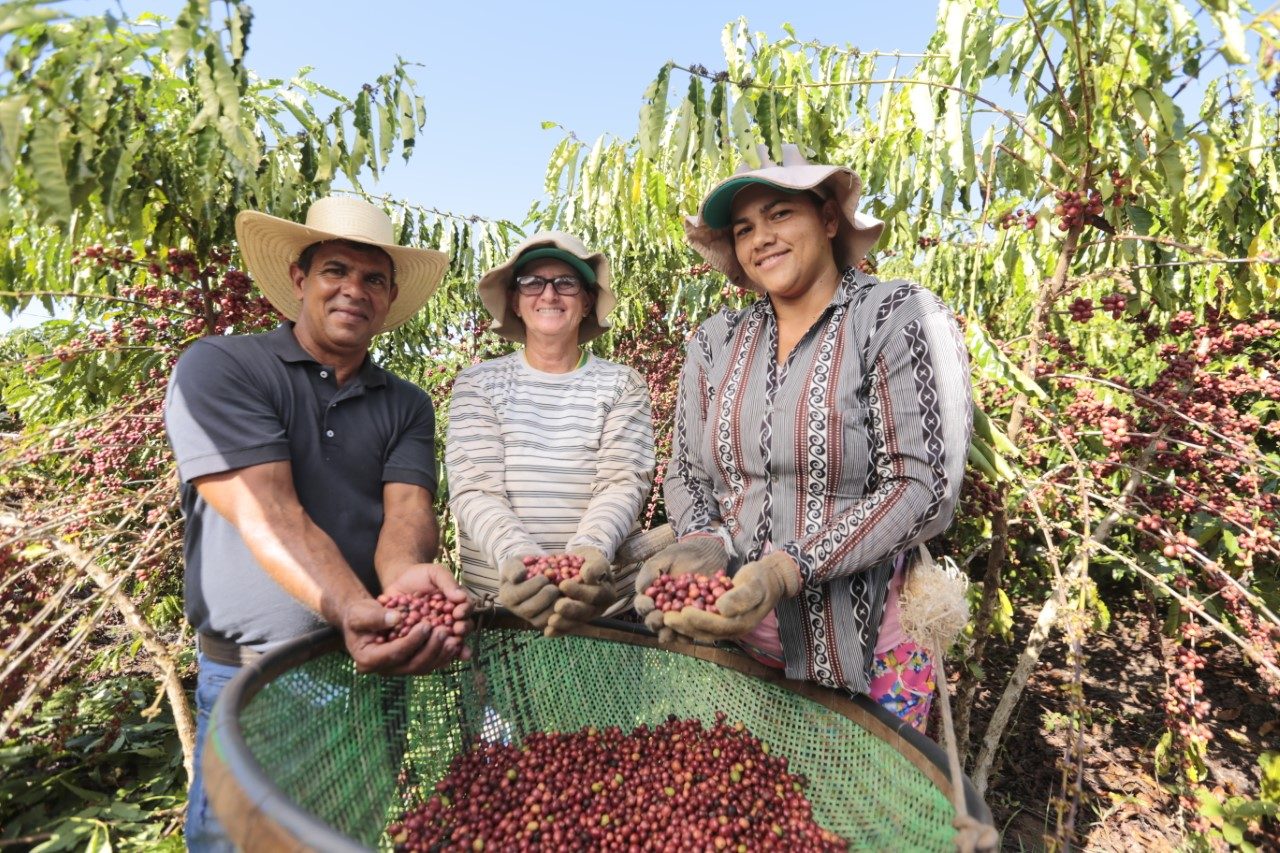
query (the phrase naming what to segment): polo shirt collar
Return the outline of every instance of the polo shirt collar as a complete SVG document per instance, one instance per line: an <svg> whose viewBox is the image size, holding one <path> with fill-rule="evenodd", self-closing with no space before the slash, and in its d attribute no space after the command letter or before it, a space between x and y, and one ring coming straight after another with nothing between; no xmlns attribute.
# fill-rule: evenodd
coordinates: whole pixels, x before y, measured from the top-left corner
<svg viewBox="0 0 1280 853"><path fill-rule="evenodd" d="M294 333L294 322L286 321L265 336L268 347L276 356L286 363L308 362L318 364L313 356L300 345ZM366 355L358 373L360 383L366 387L384 387L387 383L387 372L376 364L370 355Z"/></svg>

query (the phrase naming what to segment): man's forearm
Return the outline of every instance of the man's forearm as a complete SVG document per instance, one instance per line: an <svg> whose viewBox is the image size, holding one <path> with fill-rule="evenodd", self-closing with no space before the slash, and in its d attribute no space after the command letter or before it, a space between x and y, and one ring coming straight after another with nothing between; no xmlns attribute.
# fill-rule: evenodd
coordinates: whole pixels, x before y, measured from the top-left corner
<svg viewBox="0 0 1280 853"><path fill-rule="evenodd" d="M418 486L389 483L384 488L384 519L375 552L374 562L376 571L383 587L390 585L406 569L412 566L434 561L438 553L439 537L431 493Z"/></svg>
<svg viewBox="0 0 1280 853"><path fill-rule="evenodd" d="M342 610L354 600L370 598L370 594L353 570L332 538L315 523L297 500L288 463L269 463L264 465L199 478L195 484L202 498L237 529L255 559L265 572L291 596L333 624L340 624Z"/></svg>
<svg viewBox="0 0 1280 853"><path fill-rule="evenodd" d="M266 572L289 594L333 624L340 624L342 609L353 600L370 597L370 593L356 575L333 540L310 519L299 507L295 513L259 520L246 520L237 525L251 553Z"/></svg>

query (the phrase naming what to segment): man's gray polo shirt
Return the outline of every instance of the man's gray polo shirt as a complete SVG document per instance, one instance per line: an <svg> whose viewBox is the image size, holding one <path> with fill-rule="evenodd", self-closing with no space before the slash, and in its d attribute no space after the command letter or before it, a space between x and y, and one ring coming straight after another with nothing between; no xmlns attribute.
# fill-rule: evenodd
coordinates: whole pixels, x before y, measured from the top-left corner
<svg viewBox="0 0 1280 853"><path fill-rule="evenodd" d="M357 374L339 389L333 367L317 363L298 343L289 322L268 334L204 338L188 349L178 361L169 386L165 416L166 428L179 468L185 528L185 612L197 631L220 636L260 651L324 625L323 620L284 591L257 564L236 529L201 499L191 481L202 476L277 461L290 461L297 497L312 520L333 538L366 587L377 590L373 559L383 517L382 488L386 482L416 483L435 493L434 417L430 399L420 388L381 369L367 358Z"/></svg>

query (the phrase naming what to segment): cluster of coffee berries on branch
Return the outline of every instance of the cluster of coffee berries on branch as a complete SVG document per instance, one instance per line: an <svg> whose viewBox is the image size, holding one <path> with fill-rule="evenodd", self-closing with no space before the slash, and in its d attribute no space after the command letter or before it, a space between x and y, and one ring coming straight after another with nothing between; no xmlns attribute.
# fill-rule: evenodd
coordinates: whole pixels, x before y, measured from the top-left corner
<svg viewBox="0 0 1280 853"><path fill-rule="evenodd" d="M545 576L554 584L578 578L584 562L582 557L570 554L553 554L540 556L525 556L522 561L526 569L526 579L530 579L539 575Z"/></svg>
<svg viewBox="0 0 1280 853"><path fill-rule="evenodd" d="M653 600L657 609L667 613L687 608L699 609L713 614L718 612L716 603L722 595L732 588L733 582L723 570L711 575L689 573L678 575L662 574L645 590L645 594Z"/></svg>
<svg viewBox="0 0 1280 853"><path fill-rule="evenodd" d="M1071 318L1075 322L1086 322L1092 319L1095 309L1093 300L1081 297L1075 299L1068 307Z"/></svg>
<svg viewBox="0 0 1280 853"><path fill-rule="evenodd" d="M458 756L428 799L388 827L387 834L396 851L572 850L577 851L632 850L676 851L846 850L847 842L814 822L802 777L789 772L787 758L776 755L740 723L727 724L722 712L709 729L697 720L679 720L673 716L653 728L643 724L626 734L616 726L600 729L592 726L570 733L530 733L520 745L485 742Z"/></svg>
<svg viewBox="0 0 1280 853"><path fill-rule="evenodd" d="M1006 212L1000 219L998 225L1001 230L1009 230L1014 228L1021 227L1028 231L1034 230L1038 223L1038 217L1033 213L1019 207L1016 211Z"/></svg>
<svg viewBox="0 0 1280 853"><path fill-rule="evenodd" d="M1057 191L1055 195L1059 203L1054 207L1054 214L1059 217L1058 230L1065 232L1084 223L1088 217L1100 217L1104 208L1103 200L1098 190L1090 189L1087 194L1079 191Z"/></svg>
<svg viewBox="0 0 1280 853"><path fill-rule="evenodd" d="M418 625L424 623L432 628L441 627L447 629L451 635L457 633L458 622L453 614L458 604L449 600L442 592L429 593L382 593L376 599L384 608L397 611L402 615L400 621L376 635L375 642L384 643L405 637Z"/></svg>
<svg viewBox="0 0 1280 853"><path fill-rule="evenodd" d="M918 246L923 249L928 249L939 245L940 239L934 236L922 236L918 238Z"/></svg>
<svg viewBox="0 0 1280 853"><path fill-rule="evenodd" d="M1109 175L1113 189L1113 194L1111 198L1112 206L1119 207L1136 197L1130 191L1130 179L1123 176L1118 169L1111 169Z"/></svg>
<svg viewBox="0 0 1280 853"><path fill-rule="evenodd" d="M1122 294L1114 293L1102 297L1100 301L1103 309L1111 314L1112 318L1118 320L1122 318L1127 306L1127 298Z"/></svg>

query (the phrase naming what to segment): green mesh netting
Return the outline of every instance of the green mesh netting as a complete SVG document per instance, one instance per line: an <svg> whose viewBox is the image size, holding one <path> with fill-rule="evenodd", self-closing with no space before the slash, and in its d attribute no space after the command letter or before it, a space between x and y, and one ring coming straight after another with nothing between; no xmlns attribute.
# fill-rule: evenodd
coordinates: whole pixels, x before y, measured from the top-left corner
<svg viewBox="0 0 1280 853"><path fill-rule="evenodd" d="M656 648L575 636L548 639L532 632L490 629L477 634L473 661L429 676L395 678L357 675L348 656L336 651L290 670L266 684L238 716L246 744L267 775L295 803L344 834L372 848L390 848L383 829L430 790L456 754L480 740L514 740L531 731L572 731L588 725L631 727L662 722L669 714L712 721L716 710L742 721L776 753L789 756L791 770L809 777L808 795L819 823L848 839L853 849L954 850L953 809L943 792L898 750L848 718L787 689L710 662Z"/></svg>

